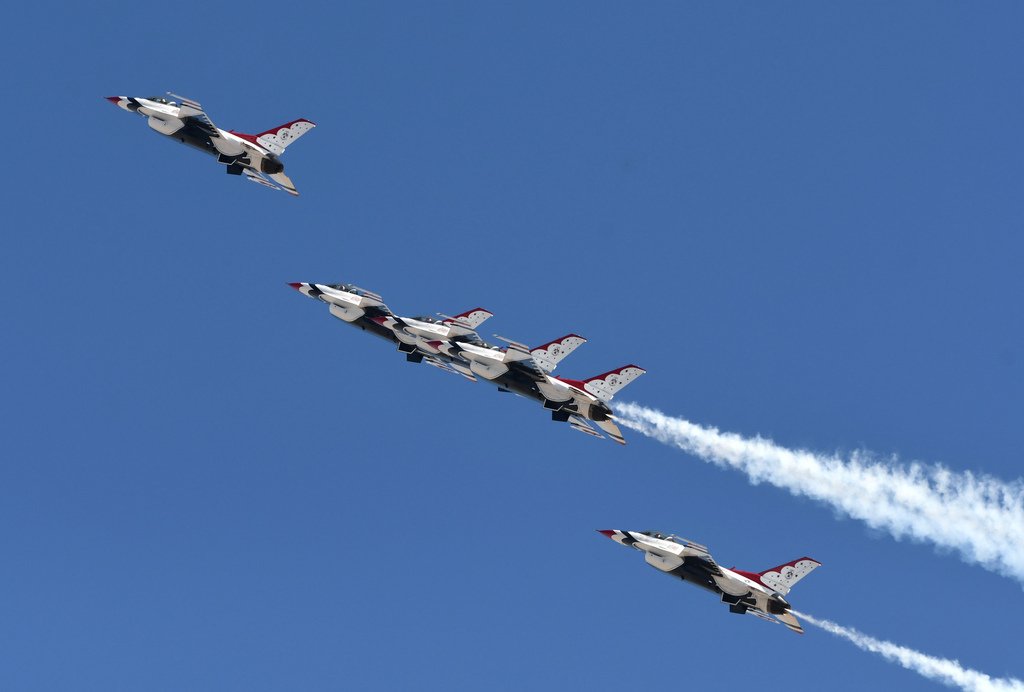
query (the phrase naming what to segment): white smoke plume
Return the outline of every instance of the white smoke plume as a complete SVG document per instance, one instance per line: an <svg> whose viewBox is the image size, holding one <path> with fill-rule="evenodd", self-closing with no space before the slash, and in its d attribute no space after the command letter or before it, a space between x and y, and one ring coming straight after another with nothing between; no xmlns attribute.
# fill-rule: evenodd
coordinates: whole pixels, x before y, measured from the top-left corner
<svg viewBox="0 0 1024 692"><path fill-rule="evenodd" d="M788 449L761 437L748 438L705 427L630 402L617 405L617 421L627 427L717 465L745 472L752 483L766 482L801 496L812 498L899 539L906 537L956 551L964 560L1024 582L1024 481L1006 482L988 475L951 471L939 465L880 460L864 452L855 452L845 457Z"/></svg>
<svg viewBox="0 0 1024 692"><path fill-rule="evenodd" d="M842 626L827 620L820 620L804 613L793 612L807 622L850 642L862 650L877 654L887 660L919 674L928 679L972 692L991 692L1024 691L1024 682L1015 678L993 678L986 674L962 666L958 661L934 657L894 643L874 638L864 634L855 629Z"/></svg>

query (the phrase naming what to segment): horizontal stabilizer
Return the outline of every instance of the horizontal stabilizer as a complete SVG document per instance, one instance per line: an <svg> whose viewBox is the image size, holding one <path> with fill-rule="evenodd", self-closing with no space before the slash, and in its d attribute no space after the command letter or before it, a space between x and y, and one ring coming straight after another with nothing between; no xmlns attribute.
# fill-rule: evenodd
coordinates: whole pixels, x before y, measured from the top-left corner
<svg viewBox="0 0 1024 692"><path fill-rule="evenodd" d="M244 169L243 172L246 178L250 181L264 186L274 190L280 190L283 189L268 180L258 173L255 173L248 169Z"/></svg>
<svg viewBox="0 0 1024 692"><path fill-rule="evenodd" d="M586 420L579 416L574 415L570 417L569 422L570 427L575 430L598 438L602 440L604 436L590 427Z"/></svg>
<svg viewBox="0 0 1024 692"><path fill-rule="evenodd" d="M594 421L596 425L606 433L616 442L625 446L626 442L618 426L610 418L599 421Z"/></svg>
<svg viewBox="0 0 1024 692"><path fill-rule="evenodd" d="M300 195L289 177L283 172L283 171L277 173L269 174L270 178L280 185L283 190L294 196Z"/></svg>
<svg viewBox="0 0 1024 692"><path fill-rule="evenodd" d="M790 630L800 634L804 633L802 626L798 619L790 612L788 611L775 616L782 624L786 625Z"/></svg>

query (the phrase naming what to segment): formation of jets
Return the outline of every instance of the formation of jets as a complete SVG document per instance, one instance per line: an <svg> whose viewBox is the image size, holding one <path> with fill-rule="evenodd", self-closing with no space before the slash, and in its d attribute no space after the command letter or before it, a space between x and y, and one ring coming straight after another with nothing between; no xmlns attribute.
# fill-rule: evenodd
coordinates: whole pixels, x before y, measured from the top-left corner
<svg viewBox="0 0 1024 692"><path fill-rule="evenodd" d="M785 597L796 583L820 565L815 559L804 557L758 573L720 567L712 557L705 546L686 539L651 531L599 530L600 533L623 545L643 552L646 562L656 569L719 595L722 601L728 605L730 613L751 614L768 621L781 622L794 632L803 633L803 628L791 611L791 607Z"/></svg>
<svg viewBox="0 0 1024 692"><path fill-rule="evenodd" d="M495 335L505 346L492 345L483 340L476 330L493 314L480 307L455 315L405 317L394 314L377 294L350 284L290 283L298 292L327 304L332 316L395 344L409 362L424 363L475 382L480 378L495 385L499 392L513 393L542 404L554 421L567 423L576 431L626 444L609 404L617 393L646 371L635 365L626 365L593 377L579 380L552 375L561 361L587 340L572 333L533 348ZM653 531L600 530L606 537L644 553L645 561L654 568L717 594L733 613L754 615L769 621L782 623L796 633L804 632L785 597L798 581L821 564L807 556L759 573L723 568L717 564L703 544ZM299 195L279 158L289 145L316 125L307 119L297 119L256 135L217 128L197 101L168 93L173 98L112 96L106 99L125 110L144 116L152 130L216 157L230 175L238 175L269 188Z"/></svg>
<svg viewBox="0 0 1024 692"><path fill-rule="evenodd" d="M422 362L473 381L483 379L496 385L499 392L513 393L538 402L551 413L552 420L567 423L574 429L599 438L608 437L621 444L625 442L609 404L617 392L646 372L635 365L626 365L596 376L580 380L558 377L551 374L563 359L587 340L577 334L569 334L531 349L523 344L499 337L507 346L501 347L486 343L475 330L493 314L481 307L454 316L440 315L436 317L404 317L394 314L377 294L350 284L292 283L288 284L305 295L326 303L332 316L394 343L410 362Z"/></svg>
<svg viewBox="0 0 1024 692"><path fill-rule="evenodd" d="M217 128L198 102L173 94L167 94L179 100L175 101L160 96L146 97L109 96L107 100L125 110L145 117L150 128L161 134L216 157L230 175L243 175L249 180L275 190L281 190L297 196L298 192L290 179L284 172L284 165L279 158L290 144L315 127L315 123L303 118L292 121L258 134L248 134Z"/></svg>

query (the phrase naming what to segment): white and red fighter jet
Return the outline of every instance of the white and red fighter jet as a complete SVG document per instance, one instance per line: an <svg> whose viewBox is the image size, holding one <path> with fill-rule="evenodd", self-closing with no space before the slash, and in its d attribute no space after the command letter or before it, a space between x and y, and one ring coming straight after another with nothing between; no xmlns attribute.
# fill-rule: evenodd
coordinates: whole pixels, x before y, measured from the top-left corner
<svg viewBox="0 0 1024 692"><path fill-rule="evenodd" d="M723 568L716 563L705 546L685 539L652 531L599 530L602 534L623 545L642 551L648 564L661 571L720 595L722 602L729 604L729 612L740 614L749 613L771 622L780 622L795 632L803 634L803 628L791 611L791 607L785 597L796 583L821 564L807 556L758 573Z"/></svg>
<svg viewBox="0 0 1024 692"><path fill-rule="evenodd" d="M647 371L635 365L627 365L587 379L579 380L551 375L559 361L587 341L579 335L570 334L533 349L522 344L500 337L509 346L501 348L484 343L459 340L427 342L429 346L452 359L468 362L472 373L492 382L500 392L510 392L536 401L551 411L552 421L568 423L575 430L600 438L605 437L589 424L594 424L618 444L625 444L625 440L616 423L609 404L617 392Z"/></svg>
<svg viewBox="0 0 1024 692"><path fill-rule="evenodd" d="M551 411L553 420L568 423L574 429L599 438L605 437L592 427L591 422L619 444L626 444L608 403L617 392L645 372L637 366L629 365L581 381L550 375L561 360L587 341L574 333L531 349L519 343L505 340L509 345L503 349L484 342L475 330L493 314L481 307L453 316L408 318L394 314L383 302L379 295L348 284L290 283L291 287L312 298L328 303L331 315L395 343L410 362L422 362L473 381L483 378L494 383L500 392L510 392L535 400Z"/></svg>
<svg viewBox="0 0 1024 692"><path fill-rule="evenodd" d="M108 101L127 111L146 117L149 127L161 134L216 157L219 163L224 164L229 175L243 175L249 180L275 190L283 190L292 195L298 195L296 188L285 172L280 157L291 143L315 127L315 123L305 119L295 120L258 134L248 134L217 128L205 113L199 103L170 93L178 102L157 96L147 98L120 96L105 97Z"/></svg>

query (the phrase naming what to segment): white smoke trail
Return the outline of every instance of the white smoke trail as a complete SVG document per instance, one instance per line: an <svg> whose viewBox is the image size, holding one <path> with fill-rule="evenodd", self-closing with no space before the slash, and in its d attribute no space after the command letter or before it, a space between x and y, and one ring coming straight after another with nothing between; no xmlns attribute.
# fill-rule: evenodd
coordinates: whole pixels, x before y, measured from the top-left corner
<svg viewBox="0 0 1024 692"><path fill-rule="evenodd" d="M970 669L964 668L958 661L930 656L912 649L868 636L852 628L848 628L827 620L820 620L804 613L793 613L807 622L833 634L849 641L862 650L877 654L888 660L931 680L972 692L1024 691L1024 682L1015 678L993 678L986 674Z"/></svg>
<svg viewBox="0 0 1024 692"><path fill-rule="evenodd" d="M801 450L790 450L761 437L748 438L708 428L632 403L618 404L616 419L625 426L712 463L744 472L752 483L766 482L827 504L850 517L860 519L873 528L884 529L897 539L907 537L957 551L964 560L1024 582L1024 481L1005 482L992 476L950 471L942 466L874 459L868 453L854 452L848 459Z"/></svg>

